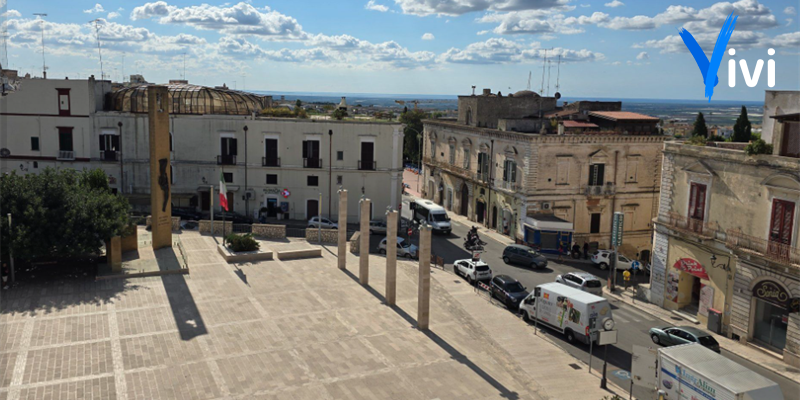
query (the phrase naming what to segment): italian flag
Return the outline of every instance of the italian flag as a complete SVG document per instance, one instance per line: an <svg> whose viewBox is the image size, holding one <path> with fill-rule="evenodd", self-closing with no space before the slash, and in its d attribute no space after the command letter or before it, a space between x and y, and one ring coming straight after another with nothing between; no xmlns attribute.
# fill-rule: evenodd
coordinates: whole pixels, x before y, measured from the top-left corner
<svg viewBox="0 0 800 400"><path fill-rule="evenodd" d="M220 202L221 208L228 212L229 208L226 194L227 192L223 173L221 170L220 175L220 181L219 190Z"/></svg>

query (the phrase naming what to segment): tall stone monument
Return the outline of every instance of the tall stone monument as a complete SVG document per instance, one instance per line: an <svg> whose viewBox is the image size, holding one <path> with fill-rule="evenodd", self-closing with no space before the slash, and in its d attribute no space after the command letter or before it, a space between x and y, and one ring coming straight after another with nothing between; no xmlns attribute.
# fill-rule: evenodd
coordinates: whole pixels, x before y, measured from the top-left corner
<svg viewBox="0 0 800 400"><path fill-rule="evenodd" d="M362 198L359 205L360 207L360 243L359 250L360 254L359 265L359 279L361 284L365 286L369 284L369 243L370 235L369 231L370 209L370 200L366 198Z"/></svg>
<svg viewBox="0 0 800 400"><path fill-rule="evenodd" d="M339 215L338 224L339 228L338 237L338 268L343 270L346 269L347 247L347 189L339 189Z"/></svg>
<svg viewBox="0 0 800 400"><path fill-rule="evenodd" d="M430 315L430 275L431 271L430 267L431 251L431 228L425 223L420 229L420 238L418 254L419 258L418 298L418 311L417 315L418 329L423 330L428 330Z"/></svg>
<svg viewBox="0 0 800 400"><path fill-rule="evenodd" d="M171 232L172 233L170 173L169 120L168 108L169 104L168 89L164 86L149 86L147 90L148 96L149 140L151 209L152 245L154 250L172 246Z"/></svg>
<svg viewBox="0 0 800 400"><path fill-rule="evenodd" d="M387 220L387 236L386 259L385 295L386 305L395 305L396 301L396 277L397 247L388 245L390 243L396 243L397 239L398 212L390 210L386 212Z"/></svg>

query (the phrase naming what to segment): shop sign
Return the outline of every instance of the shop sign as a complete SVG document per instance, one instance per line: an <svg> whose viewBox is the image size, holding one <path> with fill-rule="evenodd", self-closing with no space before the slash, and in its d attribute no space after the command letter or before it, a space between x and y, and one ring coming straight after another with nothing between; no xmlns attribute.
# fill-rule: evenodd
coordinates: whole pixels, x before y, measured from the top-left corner
<svg viewBox="0 0 800 400"><path fill-rule="evenodd" d="M752 295L757 298L776 305L780 307L790 309L797 304L797 298L791 298L789 293L779 284L771 280L764 280L755 285L752 291Z"/></svg>
<svg viewBox="0 0 800 400"><path fill-rule="evenodd" d="M288 198L291 194L289 190L287 189L283 189L283 192L282 190L281 194L284 198Z"/></svg>
<svg viewBox="0 0 800 400"><path fill-rule="evenodd" d="M701 264L696 260L689 258L682 258L675 262L673 267L678 270L684 271L702 279L708 280L709 276Z"/></svg>

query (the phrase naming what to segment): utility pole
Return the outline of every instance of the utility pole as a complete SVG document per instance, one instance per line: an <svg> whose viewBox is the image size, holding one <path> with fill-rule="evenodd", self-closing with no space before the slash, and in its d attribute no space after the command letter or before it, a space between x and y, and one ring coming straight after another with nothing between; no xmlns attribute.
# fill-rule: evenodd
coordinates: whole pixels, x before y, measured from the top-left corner
<svg viewBox="0 0 800 400"><path fill-rule="evenodd" d="M41 34L42 56L43 65L42 63L43 76L46 80L46 70L45 55L44 32L44 18L49 14L43 13L34 13L33 15L37 16L40 21Z"/></svg>

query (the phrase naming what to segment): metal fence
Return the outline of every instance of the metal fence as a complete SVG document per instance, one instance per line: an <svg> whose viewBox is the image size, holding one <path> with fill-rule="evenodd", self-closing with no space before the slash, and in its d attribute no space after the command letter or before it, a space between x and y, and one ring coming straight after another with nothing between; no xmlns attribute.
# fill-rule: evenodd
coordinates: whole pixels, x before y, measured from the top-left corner
<svg viewBox="0 0 800 400"><path fill-rule="evenodd" d="M252 233L252 226L249 224L232 224L232 232L235 233Z"/></svg>

